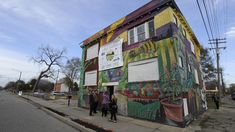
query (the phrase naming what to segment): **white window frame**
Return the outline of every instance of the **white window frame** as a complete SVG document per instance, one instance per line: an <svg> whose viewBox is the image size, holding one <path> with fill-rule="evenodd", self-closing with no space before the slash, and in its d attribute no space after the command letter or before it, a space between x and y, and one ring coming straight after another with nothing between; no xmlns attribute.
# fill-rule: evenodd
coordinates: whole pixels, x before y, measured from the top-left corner
<svg viewBox="0 0 235 132"><path fill-rule="evenodd" d="M86 61L89 60L93 59L94 58L98 57L98 52L99 44L98 43L91 46L92 47L87 48L86 53ZM93 54L95 55L92 55Z"/></svg>
<svg viewBox="0 0 235 132"><path fill-rule="evenodd" d="M173 14L173 20L177 27L178 27L178 21L177 17Z"/></svg>
<svg viewBox="0 0 235 132"><path fill-rule="evenodd" d="M195 47L192 41L190 40L189 39L191 50L193 53L194 55L195 53Z"/></svg>
<svg viewBox="0 0 235 132"><path fill-rule="evenodd" d="M187 34L185 29L183 27L183 35L186 39L187 38Z"/></svg>
<svg viewBox="0 0 235 132"><path fill-rule="evenodd" d="M142 24L128 30L128 43L129 45L134 44L130 42L130 31L133 30L134 30L134 43L140 42L138 40L138 37L137 28L144 25L145 37L144 41L145 40L149 38L149 26L148 25L150 21L155 21L153 19L151 20L146 22Z"/></svg>
<svg viewBox="0 0 235 132"><path fill-rule="evenodd" d="M183 68L184 67L183 62L183 57L179 56L178 59L179 63L178 64L180 68Z"/></svg>
<svg viewBox="0 0 235 132"><path fill-rule="evenodd" d="M198 73L197 69L194 69L195 73L195 80L196 84L199 84L199 80Z"/></svg>
<svg viewBox="0 0 235 132"><path fill-rule="evenodd" d="M188 71L191 72L192 70L192 68L190 64L188 64Z"/></svg>
<svg viewBox="0 0 235 132"><path fill-rule="evenodd" d="M133 43L135 43L135 29L133 28L129 30L128 31L128 44L132 43L130 42L130 33L133 29L134 38L134 42Z"/></svg>

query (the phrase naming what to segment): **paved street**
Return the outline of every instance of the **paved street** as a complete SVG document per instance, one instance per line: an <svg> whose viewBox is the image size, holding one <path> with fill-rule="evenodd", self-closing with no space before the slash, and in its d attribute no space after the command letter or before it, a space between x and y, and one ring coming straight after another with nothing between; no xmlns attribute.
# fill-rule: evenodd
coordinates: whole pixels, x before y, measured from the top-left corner
<svg viewBox="0 0 235 132"><path fill-rule="evenodd" d="M19 98L4 91L0 91L0 132L76 132L78 131L69 126L50 116L36 107Z"/></svg>

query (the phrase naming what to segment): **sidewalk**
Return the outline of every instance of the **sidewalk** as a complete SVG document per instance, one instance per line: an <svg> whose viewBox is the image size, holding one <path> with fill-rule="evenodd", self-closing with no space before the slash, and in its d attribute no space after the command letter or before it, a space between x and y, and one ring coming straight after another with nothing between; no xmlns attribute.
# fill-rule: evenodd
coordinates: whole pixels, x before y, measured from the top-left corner
<svg viewBox="0 0 235 132"><path fill-rule="evenodd" d="M104 129L113 131L118 132L126 132L130 131L139 132L192 132L196 130L200 130L200 128L196 126L191 126L184 128L175 127L161 124L153 122L127 117L118 115L117 118L118 118L117 123L109 122L108 120L109 114L108 117L103 117L101 116L101 112L99 112L93 116L89 116L89 110L87 109L81 108L76 106L77 104L77 100L72 100L71 102L71 106L69 107L68 108L66 100L62 99L58 100L51 100L47 101L42 99L30 96L24 96L22 97L27 98L33 102L38 104L46 108L46 107L62 113L66 115L66 117L70 118L71 119L78 119L84 122L95 125L96 126L104 128Z"/></svg>

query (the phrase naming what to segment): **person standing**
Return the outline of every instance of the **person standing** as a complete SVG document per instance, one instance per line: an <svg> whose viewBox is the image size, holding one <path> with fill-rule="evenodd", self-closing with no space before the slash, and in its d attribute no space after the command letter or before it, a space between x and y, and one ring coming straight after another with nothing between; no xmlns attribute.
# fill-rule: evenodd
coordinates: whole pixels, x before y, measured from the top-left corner
<svg viewBox="0 0 235 132"><path fill-rule="evenodd" d="M102 105L102 117L105 116L106 117L107 116L108 106L109 100L109 96L107 91L104 92L102 98L103 96Z"/></svg>
<svg viewBox="0 0 235 132"><path fill-rule="evenodd" d="M93 95L94 97L94 108L93 109L94 113L97 113L97 109L99 100L97 91L95 91Z"/></svg>
<svg viewBox="0 0 235 132"><path fill-rule="evenodd" d="M112 98L110 102L110 105L111 109L110 107L111 111L111 116L109 120L114 122L115 124L117 121L116 115L118 106L117 105L117 99L114 94L113 96L112 94Z"/></svg>
<svg viewBox="0 0 235 132"><path fill-rule="evenodd" d="M92 91L90 91L89 100L90 107L90 111L89 115L92 116L94 116L92 114L94 107L94 95Z"/></svg>
<svg viewBox="0 0 235 132"><path fill-rule="evenodd" d="M70 105L70 103L72 96L70 93L67 97L68 99L68 108Z"/></svg>
<svg viewBox="0 0 235 132"><path fill-rule="evenodd" d="M217 94L214 94L213 99L216 105L216 108L219 109L219 100L220 100Z"/></svg>

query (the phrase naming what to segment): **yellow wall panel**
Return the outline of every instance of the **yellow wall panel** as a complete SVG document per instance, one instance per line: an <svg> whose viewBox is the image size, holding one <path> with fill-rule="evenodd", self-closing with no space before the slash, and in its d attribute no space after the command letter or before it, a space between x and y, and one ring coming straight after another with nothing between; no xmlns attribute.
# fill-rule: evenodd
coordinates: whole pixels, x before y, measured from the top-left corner
<svg viewBox="0 0 235 132"><path fill-rule="evenodd" d="M162 26L172 21L172 18L170 13L172 9L173 8L168 7L170 8L168 8L164 10L160 13L155 16L154 19L154 23L155 29L157 29Z"/></svg>

